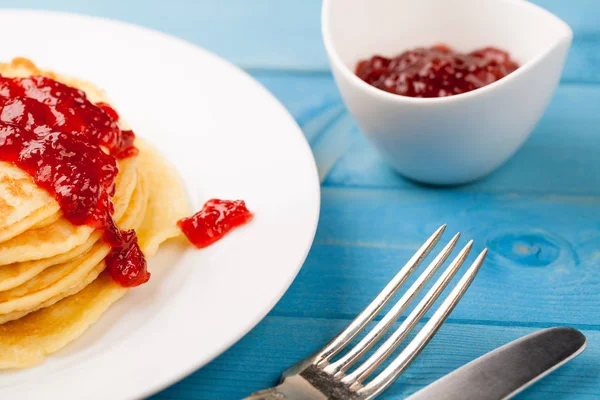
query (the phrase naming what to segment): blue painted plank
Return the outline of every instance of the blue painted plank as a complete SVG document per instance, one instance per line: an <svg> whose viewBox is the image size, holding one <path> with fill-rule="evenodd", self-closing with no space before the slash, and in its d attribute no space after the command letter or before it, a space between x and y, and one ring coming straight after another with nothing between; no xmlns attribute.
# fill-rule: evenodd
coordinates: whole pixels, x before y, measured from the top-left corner
<svg viewBox="0 0 600 400"><path fill-rule="evenodd" d="M600 102L600 86L582 85L561 85L557 91L549 108L540 123L522 149L506 164L490 176L473 184L455 189L461 191L486 191L520 193L538 193L594 195L600 194L600 158L597 151L598 141L597 129L600 125L600 115L597 111L597 106ZM417 185L402 178L388 167L362 136L336 165L324 185L387 188L415 189Z"/></svg>
<svg viewBox="0 0 600 400"><path fill-rule="evenodd" d="M529 324L535 326L547 323L574 323L585 327L600 326L600 314L596 311L600 300L600 230L599 199L583 197L527 196L445 191L420 188L412 191L332 189L323 188L321 218L315 242L306 262L297 279L273 311L273 315L327 318L348 318L362 309L391 278L430 234L443 223L448 223L447 241L455 231L463 232L463 245L469 239L475 240L474 253L470 259L486 245L490 250L487 260L468 294L455 311L452 318L467 321L490 321L503 324Z"/></svg>
<svg viewBox="0 0 600 400"><path fill-rule="evenodd" d="M0 0L0 7L11 7L45 9L75 12L122 20L146 26L186 39L218 54L245 68L256 68L327 71L329 67L320 34L320 0L254 0L250 2L243 0L175 0L166 2L159 0L133 1L108 0L92 2L83 2L76 0ZM548 9L564 19L572 26L575 34L572 51L566 66L564 77L566 81L600 82L600 27L597 23L600 18L600 3L594 0L535 0L537 4Z"/></svg>
<svg viewBox="0 0 600 400"><path fill-rule="evenodd" d="M77 0L0 0L0 7L45 9L81 13L126 21L152 28L177 36L197 44L246 68L282 68L296 70L327 69L326 56L321 42L320 23L321 0L286 1L276 0L173 0L166 2L162 0L129 1L109 0L84 2Z"/></svg>
<svg viewBox="0 0 600 400"><path fill-rule="evenodd" d="M567 62L563 76L563 80L573 82L600 82L600 54L598 50L600 49L600 26L597 21L600 21L600 3L595 0L578 0L574 1L554 0L536 0L532 2L545 8L558 16L567 22L573 30L574 36L572 47Z"/></svg>
<svg viewBox="0 0 600 400"><path fill-rule="evenodd" d="M275 317L267 318L247 336L222 356L207 366L176 385L153 397L153 400L239 399L253 391L275 385L279 376L284 369L315 351L350 321L341 319L335 320ZM536 330L535 328L488 326L446 323L423 353L407 371L381 398L386 399L401 399L473 359L503 344ZM600 367L597 362L600 357L600 331L584 331L589 341L587 350L568 364L550 375L517 398L522 400L571 399L595 399L600 391Z"/></svg>

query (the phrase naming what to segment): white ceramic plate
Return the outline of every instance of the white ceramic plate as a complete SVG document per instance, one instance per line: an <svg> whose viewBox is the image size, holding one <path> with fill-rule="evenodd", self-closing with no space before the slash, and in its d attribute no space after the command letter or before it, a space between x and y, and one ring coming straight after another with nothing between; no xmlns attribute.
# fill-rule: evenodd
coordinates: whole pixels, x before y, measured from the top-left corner
<svg viewBox="0 0 600 400"><path fill-rule="evenodd" d="M9 38L0 45L0 59L6 61L17 55L31 58L40 66L87 79L105 89L138 135L153 141L175 165L185 180L194 210L211 197L244 199L255 214L254 221L206 250L170 243L150 263L152 278L148 284L133 290L113 307L78 340L33 369L0 374L0 399L129 399L147 396L173 383L207 363L243 336L269 312L291 283L304 261L314 237L319 211L319 185L314 160L303 134L285 109L263 88L246 74L224 61L186 42L144 28L108 20L58 13L7 10L0 12L0 37Z"/></svg>

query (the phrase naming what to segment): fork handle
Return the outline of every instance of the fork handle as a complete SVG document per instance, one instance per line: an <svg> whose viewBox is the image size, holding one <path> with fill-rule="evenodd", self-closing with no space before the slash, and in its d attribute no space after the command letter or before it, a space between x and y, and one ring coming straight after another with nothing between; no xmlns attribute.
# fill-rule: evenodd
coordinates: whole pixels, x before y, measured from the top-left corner
<svg viewBox="0 0 600 400"><path fill-rule="evenodd" d="M249 396L242 400L285 400L289 398L285 394L281 392L275 387L272 388L264 389L253 393Z"/></svg>

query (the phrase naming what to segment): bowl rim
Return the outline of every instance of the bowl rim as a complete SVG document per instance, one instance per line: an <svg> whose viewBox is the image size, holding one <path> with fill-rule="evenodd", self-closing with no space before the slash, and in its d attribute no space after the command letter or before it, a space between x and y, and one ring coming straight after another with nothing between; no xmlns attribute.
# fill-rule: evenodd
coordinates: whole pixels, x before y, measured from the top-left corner
<svg viewBox="0 0 600 400"><path fill-rule="evenodd" d="M524 7L551 18L563 26L564 35L545 51L540 53L508 75L488 85L467 92L445 97L425 98L412 97L395 94L377 88L360 79L341 59L334 45L329 24L331 4L336 0L323 0L321 11L321 27L324 44L331 63L343 74L350 83L378 98L402 104L410 103L423 105L445 103L468 100L474 97L481 96L527 72L538 64L552 51L558 46L566 42L569 48L573 37L573 32L570 26L563 20L549 11L537 5L525 0L487 0Z"/></svg>

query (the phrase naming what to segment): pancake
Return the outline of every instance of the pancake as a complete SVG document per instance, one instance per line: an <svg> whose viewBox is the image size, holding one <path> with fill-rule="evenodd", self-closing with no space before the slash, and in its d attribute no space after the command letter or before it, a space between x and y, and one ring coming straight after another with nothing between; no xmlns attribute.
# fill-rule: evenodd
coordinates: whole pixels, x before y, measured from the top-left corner
<svg viewBox="0 0 600 400"><path fill-rule="evenodd" d="M27 77L33 75L39 75L43 74L42 70L41 70L31 61L25 58L18 57L13 59L10 63L0 63L0 75L7 77Z"/></svg>
<svg viewBox="0 0 600 400"><path fill-rule="evenodd" d="M87 287L89 285L100 275L105 268L104 260L94 266L84 278L83 280L59 295L50 298L46 300L33 310L21 311L15 311L11 313L2 315L0 317L0 325L11 321L15 321L39 310L43 310L45 308L50 307L62 300L76 294Z"/></svg>
<svg viewBox="0 0 600 400"><path fill-rule="evenodd" d="M30 227L30 229L38 229L49 225L59 220L62 216L62 211L59 211L46 218Z"/></svg>
<svg viewBox="0 0 600 400"><path fill-rule="evenodd" d="M66 291L65 285L58 284L58 281L69 275L70 282L79 277L84 276L93 265L88 262L89 257L95 259L94 252L102 249L103 259L111 248L103 240L97 240L97 243L92 245L75 257L70 259L66 262L47 267L19 285L7 290L0 291L0 314L5 314L13 311L6 311L6 306L19 304L19 310L24 310L22 301L18 302L14 300L29 296L44 289L49 288L47 293L42 297L49 298ZM122 229L135 229L141 224L148 201L148 191L144 184L141 176L126 213L122 219L118 221L118 226ZM35 304L24 309L31 311L40 308ZM39 296L33 296L28 304L39 299ZM9 320L0 315L0 323ZM94 237L100 239L100 232L95 232ZM30 274L29 268L24 274ZM94 264L100 262L95 260Z"/></svg>
<svg viewBox="0 0 600 400"><path fill-rule="evenodd" d="M153 192L149 199L148 210L144 222L137 232L140 245L144 247L144 254L148 257L153 256L161 243L168 239L178 236L181 232L177 225L178 220L190 214L188 201L183 188L183 184L175 169L166 158L164 158L156 148L148 142L138 138L136 145L140 151L138 162L139 170L143 173ZM169 195L173 189L173 196Z"/></svg>
<svg viewBox="0 0 600 400"><path fill-rule="evenodd" d="M114 283L108 274L101 274L98 278L78 293L68 297L53 305L19 319L0 325L0 369L10 369L31 367L42 362L46 356L59 350L83 334L90 325L97 321L110 305L126 294L127 289Z"/></svg>
<svg viewBox="0 0 600 400"><path fill-rule="evenodd" d="M8 290L16 287L24 283L34 277L47 268L66 262L73 259L90 250L93 245L102 237L102 233L96 230L88 239L84 244L76 247L68 252L52 257L40 260L22 262L7 265L0 267L0 291Z"/></svg>
<svg viewBox="0 0 600 400"><path fill-rule="evenodd" d="M0 243L8 240L32 228L40 228L55 222L61 214L59 206L55 199L47 192L36 185L32 177L11 163L0 162ZM0 63L0 74L7 77L25 77L33 75L44 75L85 91L89 98L96 102L100 101L112 104L103 92L89 83L38 69L31 61L23 58L16 58L10 63ZM7 263L0 261L0 265Z"/></svg>
<svg viewBox="0 0 600 400"><path fill-rule="evenodd" d="M25 231L39 222L51 216L59 211L59 204L52 198L50 194L36 185L32 177L22 170L10 163L0 162L0 241L5 241Z"/></svg>
<svg viewBox="0 0 600 400"><path fill-rule="evenodd" d="M47 355L57 351L81 335L92 324L97 321L110 305L127 293L128 289L118 285L105 273L100 273L97 279L79 291L49 306L10 322L0 325L0 369L19 368L29 367L42 362ZM184 188L175 170L160 154L155 148L139 139L136 144L140 150L139 161L139 169L149 190L149 200L145 214L138 232L143 232L142 236L138 235L140 247L147 256L155 253L160 243L179 234L176 224L177 220L189 214L189 208ZM96 270L91 270L92 277Z"/></svg>
<svg viewBox="0 0 600 400"><path fill-rule="evenodd" d="M5 242L30 229L37 229L45 227L57 222L62 213L56 200L47 192L36 185L32 177L11 163L0 162L0 242ZM113 103L104 92L90 83L39 69L33 62L24 58L15 58L9 63L0 63L0 74L6 77L26 77L34 75L43 75L84 91L90 100L94 102L104 102L114 107ZM2 258L5 248L0 246L0 265L15 262L50 257L42 250L40 256L36 256L27 248L23 254L27 257L35 257L22 259L7 254L8 261ZM80 231L76 233L79 237L79 241L84 240L90 233ZM129 129L124 121L119 120L119 125L124 129ZM130 182L131 177L123 177L122 182ZM73 239L69 244L74 247L78 241ZM63 246L60 252L69 251ZM61 224L56 228L63 228ZM119 185L117 180L117 191ZM11 247L13 243L6 246Z"/></svg>
<svg viewBox="0 0 600 400"><path fill-rule="evenodd" d="M16 320L36 311L53 305L59 301L75 294L86 288L89 285L100 275L105 268L104 261L102 261L95 266L86 276L81 282L66 291L47 300L40 304L34 309L23 311L16 311L11 313L0 315L0 324L3 324L7 322ZM135 219L134 227L139 227L144 219L147 201L141 203L141 208ZM125 289L120 286L116 285L120 288ZM147 200L147 196L143 198Z"/></svg>
<svg viewBox="0 0 600 400"><path fill-rule="evenodd" d="M0 243L0 266L14 263L47 258L67 252L78 246L84 244L95 230L87 225L75 226L63 217L52 224L36 229L29 230L9 240ZM127 158L119 161L119 173L116 180L116 191L113 201L115 208L114 218L118 220L126 209L135 186L137 157Z"/></svg>
<svg viewBox="0 0 600 400"><path fill-rule="evenodd" d="M67 272L66 276L54 283L38 291L0 303L0 323L7 321L6 315L16 311L27 311L28 313L36 310L48 300L54 298L76 286L86 277L91 270L104 260L110 251L110 246L104 243L99 243L92 248L89 252L70 262L59 266L58 274ZM47 282L37 279L36 283L42 285ZM53 271L56 272L56 267L43 272ZM44 275L48 276L49 272ZM11 292L16 290L14 288Z"/></svg>
<svg viewBox="0 0 600 400"><path fill-rule="evenodd" d="M59 205L50 194L36 185L32 177L22 170L11 163L0 162L0 242L14 237L47 218L60 211ZM18 58L9 63L0 63L0 74L9 77L24 77L36 74L40 72L30 60Z"/></svg>

